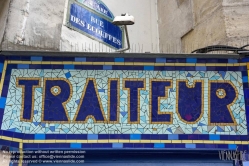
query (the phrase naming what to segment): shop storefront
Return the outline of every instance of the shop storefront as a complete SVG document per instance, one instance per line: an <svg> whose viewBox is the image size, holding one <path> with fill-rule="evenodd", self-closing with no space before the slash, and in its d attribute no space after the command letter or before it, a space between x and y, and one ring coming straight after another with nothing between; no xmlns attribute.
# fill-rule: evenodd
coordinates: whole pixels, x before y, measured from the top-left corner
<svg viewBox="0 0 249 166"><path fill-rule="evenodd" d="M1 77L0 90L1 94L0 111L1 128L0 145L11 151L18 161L30 166L37 166L42 164L63 165L91 165L123 165L129 163L133 165L201 165L233 165L233 159L247 159L248 141L247 113L248 105L248 83L247 58L241 59L236 55L221 55L217 60L218 55L200 55L196 54L188 55L183 55L119 54L92 53L32 52L1 52Z"/></svg>

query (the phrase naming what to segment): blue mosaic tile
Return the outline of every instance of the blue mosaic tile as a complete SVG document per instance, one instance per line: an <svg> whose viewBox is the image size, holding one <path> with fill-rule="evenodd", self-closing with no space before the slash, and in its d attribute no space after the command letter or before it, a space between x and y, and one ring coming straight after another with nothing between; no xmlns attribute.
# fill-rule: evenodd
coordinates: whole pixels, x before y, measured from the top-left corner
<svg viewBox="0 0 249 166"><path fill-rule="evenodd" d="M1 97L0 100L0 108L5 108L6 98L5 97Z"/></svg>
<svg viewBox="0 0 249 166"><path fill-rule="evenodd" d="M243 76L243 83L248 83L248 76Z"/></svg>
<svg viewBox="0 0 249 166"><path fill-rule="evenodd" d="M212 150L216 149L217 147L217 145L213 144L205 144L205 148Z"/></svg>
<svg viewBox="0 0 249 166"><path fill-rule="evenodd" d="M112 146L112 148L123 148L123 143L113 143Z"/></svg>
<svg viewBox="0 0 249 166"><path fill-rule="evenodd" d="M88 140L97 140L98 139L98 135L96 134L88 134L87 137Z"/></svg>
<svg viewBox="0 0 249 166"><path fill-rule="evenodd" d="M123 146L123 148L134 148L134 144L132 143L124 143Z"/></svg>
<svg viewBox="0 0 249 166"><path fill-rule="evenodd" d="M228 59L228 63L238 63L238 60L236 59Z"/></svg>
<svg viewBox="0 0 249 166"><path fill-rule="evenodd" d="M112 66L110 65L104 65L103 68L103 70L112 70Z"/></svg>
<svg viewBox="0 0 249 166"><path fill-rule="evenodd" d="M228 149L228 145L226 144L219 144L216 146L220 149Z"/></svg>
<svg viewBox="0 0 249 166"><path fill-rule="evenodd" d="M155 143L154 146L154 148L164 148L165 147L164 143Z"/></svg>
<svg viewBox="0 0 249 166"><path fill-rule="evenodd" d="M196 70L199 71L206 71L207 69L207 67L205 66L196 66Z"/></svg>
<svg viewBox="0 0 249 166"><path fill-rule="evenodd" d="M144 66L144 70L154 70L154 66Z"/></svg>
<svg viewBox="0 0 249 166"><path fill-rule="evenodd" d="M185 144L185 147L188 148L192 149L196 148L196 144Z"/></svg>
<svg viewBox="0 0 249 166"><path fill-rule="evenodd" d="M75 149L80 148L81 148L81 144L79 143L71 143L70 146L70 148L77 148Z"/></svg>
<svg viewBox="0 0 249 166"><path fill-rule="evenodd" d="M207 148L205 146L205 145L206 144L196 144L196 148L201 149Z"/></svg>
<svg viewBox="0 0 249 166"><path fill-rule="evenodd" d="M229 144L228 147L228 149L235 150L236 150L237 146L236 144Z"/></svg>
<svg viewBox="0 0 249 166"><path fill-rule="evenodd" d="M135 147L133 148L140 149L144 148L144 144L140 143L135 143L134 146Z"/></svg>
<svg viewBox="0 0 249 166"><path fill-rule="evenodd" d="M161 134L159 140L168 140L168 135L164 134Z"/></svg>
<svg viewBox="0 0 249 166"><path fill-rule="evenodd" d="M218 63L218 59L206 59L206 63ZM204 61L203 63L205 63Z"/></svg>
<svg viewBox="0 0 249 166"><path fill-rule="evenodd" d="M141 135L139 134L130 134L130 139L133 140L140 140L141 139Z"/></svg>
<svg viewBox="0 0 249 166"><path fill-rule="evenodd" d="M187 58L186 61L186 63L197 63L197 58Z"/></svg>
<svg viewBox="0 0 249 166"><path fill-rule="evenodd" d="M3 63L0 63L0 73L2 73L3 67Z"/></svg>
<svg viewBox="0 0 249 166"><path fill-rule="evenodd" d="M43 59L43 57L35 56L33 57L31 57L30 60L33 61L42 61Z"/></svg>
<svg viewBox="0 0 249 166"><path fill-rule="evenodd" d="M177 134L170 134L172 135L168 135L168 139L171 140L178 140L179 139Z"/></svg>
<svg viewBox="0 0 249 166"><path fill-rule="evenodd" d="M211 59L198 58L197 61L197 63L210 63L209 60Z"/></svg>
<svg viewBox="0 0 249 166"><path fill-rule="evenodd" d="M64 69L74 69L74 65L64 65Z"/></svg>
<svg viewBox="0 0 249 166"><path fill-rule="evenodd" d="M77 62L86 62L86 58L76 57L75 60Z"/></svg>
<svg viewBox="0 0 249 166"><path fill-rule="evenodd" d="M209 139L212 140L220 140L220 135L209 135Z"/></svg>
<svg viewBox="0 0 249 166"><path fill-rule="evenodd" d="M115 62L124 62L124 58L115 58Z"/></svg>
<svg viewBox="0 0 249 166"><path fill-rule="evenodd" d="M10 146L11 145L11 141L8 141L0 139L0 144L3 146Z"/></svg>
<svg viewBox="0 0 249 166"><path fill-rule="evenodd" d="M88 143L84 143L82 144L82 148L88 149L86 148L92 148L92 144L91 143L87 144Z"/></svg>
<svg viewBox="0 0 249 166"><path fill-rule="evenodd" d="M106 143L102 144L102 147L105 148L110 148L108 149L112 148L112 143Z"/></svg>
<svg viewBox="0 0 249 166"><path fill-rule="evenodd" d="M38 149L39 148L39 144L30 144L24 143L23 146L23 148L28 149Z"/></svg>
<svg viewBox="0 0 249 166"><path fill-rule="evenodd" d="M185 69L187 71L195 71L195 66L186 66Z"/></svg>
<svg viewBox="0 0 249 166"><path fill-rule="evenodd" d="M149 148L150 149L154 148L154 144L152 143L144 143L144 148Z"/></svg>
<svg viewBox="0 0 249 166"><path fill-rule="evenodd" d="M166 61L168 63L176 63L177 60L173 58L167 58Z"/></svg>
<svg viewBox="0 0 249 166"><path fill-rule="evenodd" d="M99 140L102 139L109 139L109 134L98 134L98 138Z"/></svg>
<svg viewBox="0 0 249 166"><path fill-rule="evenodd" d="M156 63L166 63L166 58L156 58Z"/></svg>
<svg viewBox="0 0 249 166"><path fill-rule="evenodd" d="M153 140L160 140L160 135L155 135L151 134L150 139Z"/></svg>
<svg viewBox="0 0 249 166"><path fill-rule="evenodd" d="M240 61L243 62L249 62L249 58L247 57L245 58L244 58Z"/></svg>
<svg viewBox="0 0 249 166"><path fill-rule="evenodd" d="M49 149L50 148L50 144L48 143L41 143L43 144L39 144L39 149Z"/></svg>
<svg viewBox="0 0 249 166"><path fill-rule="evenodd" d="M35 134L35 140L44 140L45 138L45 134Z"/></svg>
<svg viewBox="0 0 249 166"><path fill-rule="evenodd" d="M19 69L29 69L29 65L27 64L18 64L17 67Z"/></svg>
<svg viewBox="0 0 249 166"><path fill-rule="evenodd" d="M185 144L182 144L178 143L180 144L175 144L175 148L185 149Z"/></svg>

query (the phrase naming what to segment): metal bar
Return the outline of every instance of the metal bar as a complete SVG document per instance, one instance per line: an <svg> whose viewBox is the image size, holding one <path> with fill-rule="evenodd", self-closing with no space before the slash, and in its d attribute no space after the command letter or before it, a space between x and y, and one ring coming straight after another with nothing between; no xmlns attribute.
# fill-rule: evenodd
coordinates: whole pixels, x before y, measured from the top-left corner
<svg viewBox="0 0 249 166"><path fill-rule="evenodd" d="M127 27L128 26L124 25L125 29L126 37L127 44L127 48L122 49L115 51L118 52L122 52L126 51L130 49L130 45L128 33Z"/></svg>
<svg viewBox="0 0 249 166"><path fill-rule="evenodd" d="M215 58L220 59L230 59L228 58L234 59L238 59L243 58L242 53L241 55L237 54L205 54L201 53L191 54L178 54L152 53L122 53L113 52L109 53L103 52L104 53L98 52L78 52L60 51L62 52L56 51L15 51L3 50L1 51L0 52L0 56L44 56L65 57L112 57L135 58L133 57L140 58L202 58L211 59Z"/></svg>

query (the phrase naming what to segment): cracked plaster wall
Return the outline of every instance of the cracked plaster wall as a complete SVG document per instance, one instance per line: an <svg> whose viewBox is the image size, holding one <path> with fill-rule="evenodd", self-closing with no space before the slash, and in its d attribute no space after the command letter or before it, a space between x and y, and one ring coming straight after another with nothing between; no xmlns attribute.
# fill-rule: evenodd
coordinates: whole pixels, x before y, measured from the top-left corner
<svg viewBox="0 0 249 166"><path fill-rule="evenodd" d="M33 50L41 49L46 50L59 50L61 29L63 18L65 0L56 1L54 0L37 0L39 1L31 0L11 0L9 9L8 20L5 28L5 32L3 44L3 49L13 50L22 50L26 49Z"/></svg>
<svg viewBox="0 0 249 166"><path fill-rule="evenodd" d="M0 46L3 39L4 34L7 20L8 15L9 7L10 0L0 0Z"/></svg>

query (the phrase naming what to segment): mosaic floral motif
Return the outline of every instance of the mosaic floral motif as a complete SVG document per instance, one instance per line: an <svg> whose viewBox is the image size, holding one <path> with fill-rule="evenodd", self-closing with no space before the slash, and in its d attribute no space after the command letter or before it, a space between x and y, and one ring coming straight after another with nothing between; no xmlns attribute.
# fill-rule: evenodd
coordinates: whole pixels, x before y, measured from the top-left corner
<svg viewBox="0 0 249 166"><path fill-rule="evenodd" d="M96 134L209 134L232 135L247 135L247 125L245 113L244 93L241 72L223 71L225 72L207 71L145 71L131 70L127 71L117 70L91 70L43 69L12 69L12 70L1 130L5 130L33 134ZM36 83L34 94L33 110L34 113L22 115L23 105L23 88L17 84L17 78L30 78L39 80L40 86ZM65 116L61 113L55 110L54 115L49 112L42 111L44 100L50 96L45 96L44 92L52 94L50 97L55 96L57 101L50 101L51 105L58 103L63 103L66 110ZM44 90L45 84L45 80L62 79L69 83L72 88L71 92L68 92L69 100L66 102L62 96L67 88L51 84L51 88ZM102 111L103 117L89 116L86 119L83 112L87 110L91 112ZM110 114L114 108L110 108L110 101L117 104L118 115ZM94 106L86 105L87 101L82 98L96 100ZM64 121L55 122L53 117L64 118ZM128 100L131 99L135 99L136 94L138 97L138 101ZM25 118L32 116L30 121L26 121ZM131 91L133 85L138 91ZM83 105L86 106L81 111L79 107ZM130 109L135 107L136 103L139 109ZM114 123L116 117L118 122ZM111 95L118 95L116 98ZM161 122L166 121L170 123Z"/></svg>

